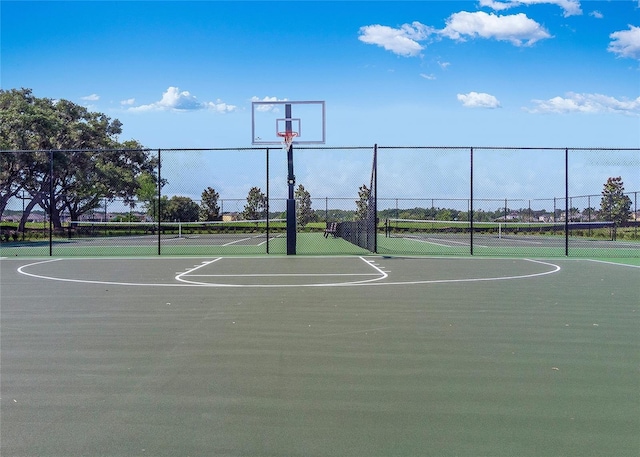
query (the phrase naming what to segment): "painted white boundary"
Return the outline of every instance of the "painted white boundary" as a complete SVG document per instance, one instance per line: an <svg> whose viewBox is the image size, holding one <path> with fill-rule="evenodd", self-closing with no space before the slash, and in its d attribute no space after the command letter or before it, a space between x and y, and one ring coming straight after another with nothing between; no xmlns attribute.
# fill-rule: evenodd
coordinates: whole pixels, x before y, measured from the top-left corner
<svg viewBox="0 0 640 457"><path fill-rule="evenodd" d="M58 258L45 260L24 265L18 268L17 272L26 276L45 280L89 284L147 287L221 287L244 288L282 288L368 286L434 284L512 280L517 279L526 279L553 274L560 271L561 267L553 263L530 259L517 259L548 267L544 271L522 275L475 278L462 278L427 280L405 281L379 282L389 277L388 273L376 265L376 260L369 260L362 257L357 257L367 264L374 272L370 273L342 274L306 274L238 275L202 275L196 274L197 271L207 266L224 259L224 257L219 257L212 260L204 261L199 265L177 274L174 278L179 283L145 283L78 279L72 278L61 278L48 275L35 274L28 271L29 267L66 260L75 260ZM367 277L367 279L353 281L299 284L236 284L201 282L187 279L191 277L215 277L219 278L230 277L255 277L258 276L301 277L300 276L345 278L362 277ZM86 258L82 260L95 260ZM493 259L481 259L487 261Z"/></svg>
<svg viewBox="0 0 640 457"><path fill-rule="evenodd" d="M302 274L280 274L276 273L270 274L250 274L230 275L226 274L220 275L195 275L194 272L201 268L223 259L224 258L217 258L179 274L174 279L185 283L200 286L239 287L317 287L319 286L328 287L350 285L357 285L379 281L389 276L372 262L362 257L358 258L374 269L377 273L366 273L346 274L342 273ZM350 281L329 283L297 284L283 284L279 285L271 284L235 284L213 283L194 281L185 278L188 277L201 277L224 278L235 277L237 278L244 277L343 277L348 278L355 276L375 276L371 279L367 279L359 281Z"/></svg>
<svg viewBox="0 0 640 457"><path fill-rule="evenodd" d="M600 263L609 265L613 265L617 266L635 268L640 268L640 266L636 265L627 264L615 262L601 260L593 259L583 259L591 262Z"/></svg>

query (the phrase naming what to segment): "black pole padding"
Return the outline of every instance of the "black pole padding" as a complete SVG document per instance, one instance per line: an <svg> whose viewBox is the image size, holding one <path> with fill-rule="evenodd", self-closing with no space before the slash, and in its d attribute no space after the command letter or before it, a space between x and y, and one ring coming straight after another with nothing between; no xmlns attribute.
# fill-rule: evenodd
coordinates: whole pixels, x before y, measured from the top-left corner
<svg viewBox="0 0 640 457"><path fill-rule="evenodd" d="M286 214L287 234L287 255L296 255L296 220L295 203L295 199L287 199L287 210Z"/></svg>

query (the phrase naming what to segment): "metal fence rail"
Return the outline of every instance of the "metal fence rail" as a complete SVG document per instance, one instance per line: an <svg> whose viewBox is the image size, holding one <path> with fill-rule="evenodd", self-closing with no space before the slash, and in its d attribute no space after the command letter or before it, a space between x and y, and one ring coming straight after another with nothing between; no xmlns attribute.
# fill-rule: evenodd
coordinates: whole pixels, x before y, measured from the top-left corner
<svg viewBox="0 0 640 457"><path fill-rule="evenodd" d="M296 250L298 254L360 254L375 252L387 255L443 255L640 257L640 148L400 147L375 145L351 147L296 147L294 152L296 188ZM103 255L222 255L287 253L287 155L279 148L216 148L208 149L0 151L0 256ZM625 185L621 195L604 195L604 186L609 178L618 178ZM326 231L332 224L338 228L339 235ZM625 217L619 217L620 205L626 208ZM363 200L362 191L371 191Z"/></svg>

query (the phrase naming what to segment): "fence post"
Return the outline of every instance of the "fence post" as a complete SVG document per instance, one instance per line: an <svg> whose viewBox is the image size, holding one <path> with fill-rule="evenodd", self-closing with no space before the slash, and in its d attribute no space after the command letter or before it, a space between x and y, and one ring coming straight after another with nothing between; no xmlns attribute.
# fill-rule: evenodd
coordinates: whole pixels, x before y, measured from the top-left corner
<svg viewBox="0 0 640 457"><path fill-rule="evenodd" d="M634 192L634 216L633 220L635 221L634 228L634 238L636 239L638 238L637 234L638 224L638 216L637 218L638 212L638 191Z"/></svg>
<svg viewBox="0 0 640 457"><path fill-rule="evenodd" d="M161 177L161 149L158 149L158 179L157 186L158 192L157 199L158 197L157 208L157 215L156 213L157 221L157 250L159 257L161 254L161 190L162 186Z"/></svg>
<svg viewBox="0 0 640 457"><path fill-rule="evenodd" d="M568 152L568 148L565 148L565 256L569 256L569 169Z"/></svg>
<svg viewBox="0 0 640 457"><path fill-rule="evenodd" d="M54 205L55 205L54 188L54 152L52 148L49 153L50 170L49 191L49 256L53 256L53 222L52 218Z"/></svg>
<svg viewBox="0 0 640 457"><path fill-rule="evenodd" d="M474 255L474 226L473 222L474 216L474 196L473 189L474 185L473 180L473 146L470 149L470 204L469 211L470 233L470 255Z"/></svg>
<svg viewBox="0 0 640 457"><path fill-rule="evenodd" d="M266 254L269 254L270 227L269 223L270 215L270 208L269 177L269 148L266 148Z"/></svg>
<svg viewBox="0 0 640 457"><path fill-rule="evenodd" d="M329 197L325 196L325 224L327 228L329 223L328 202L328 198Z"/></svg>

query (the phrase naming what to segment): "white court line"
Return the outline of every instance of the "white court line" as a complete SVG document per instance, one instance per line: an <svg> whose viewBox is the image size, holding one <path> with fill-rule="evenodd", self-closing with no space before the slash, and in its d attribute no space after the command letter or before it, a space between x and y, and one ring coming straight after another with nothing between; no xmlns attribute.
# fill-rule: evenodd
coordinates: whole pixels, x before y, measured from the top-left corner
<svg viewBox="0 0 640 457"><path fill-rule="evenodd" d="M175 276L175 279L186 284L205 286L230 287L322 287L326 287L350 285L356 285L378 281L386 278L388 274L376 266L373 261L369 261L362 257L358 258L378 272L376 273L342 273L326 274L322 273L314 274L246 274L195 275L191 273L216 261L222 259L220 258L210 262L204 262L200 265ZM210 283L190 280L185 278L198 277L222 277L231 278L254 277L299 277L351 277L356 276L360 277L373 276L373 279L368 279L357 281L348 281L340 283L322 283L300 284L232 284Z"/></svg>
<svg viewBox="0 0 640 457"><path fill-rule="evenodd" d="M451 243L458 244L465 246L470 246L470 242L462 242L450 240L441 239L429 238L431 240L437 240L439 241ZM477 244L478 243L474 243L474 247L477 246L477 247L488 248L489 246ZM455 246L451 246L445 245L444 246L449 247L453 247Z"/></svg>
<svg viewBox="0 0 640 457"><path fill-rule="evenodd" d="M538 241L524 240L520 238L511 238L507 236L502 236L504 237L498 238L502 240L513 241L525 244L527 243L532 244L536 244L541 245L545 243Z"/></svg>
<svg viewBox="0 0 640 457"><path fill-rule="evenodd" d="M186 275L182 274L181 276L198 277L332 277L339 276L337 277L350 276L380 276L376 273L330 273L326 274L320 273L296 274L295 273L289 274L277 274L224 274L196 275L190 274Z"/></svg>
<svg viewBox="0 0 640 457"><path fill-rule="evenodd" d="M450 240L433 238L427 238L427 240L435 240L452 244L458 244L466 246L470 245L469 244L468 242L463 242ZM448 247L452 247L454 246L450 246Z"/></svg>
<svg viewBox="0 0 640 457"><path fill-rule="evenodd" d="M262 242L255 246L260 246L264 245L269 241L276 240L274 239L283 237L280 235L275 236L268 239L270 240L266 240Z"/></svg>
<svg viewBox="0 0 640 457"><path fill-rule="evenodd" d="M445 279L441 280L423 280L399 282L387 282L382 285L404 285L427 284L452 283L469 282L496 281L502 280L523 279L527 279L556 273L561 270L560 266L550 263L526 258L522 260L554 267L553 269L545 272L523 275L508 276L498 277L476 278Z"/></svg>
<svg viewBox="0 0 640 457"><path fill-rule="evenodd" d="M312 287L329 287L362 286L373 285L377 286L394 285L408 285L454 283L467 282L496 281L519 279L528 279L556 273L561 270L560 266L552 263L529 259L520 259L522 260L551 267L551 269L542 272L523 275L477 278L469 278L409 281L378 282L388 277L388 273L376 266L374 260L367 260L363 257L357 257L374 269L380 274L371 279L338 283L287 284L230 284L206 283L184 280L183 277L199 269L225 258L221 257L206 261L174 277L181 283L144 283L96 280L87 280L55 277L30 273L25 270L32 266L71 259L58 258L45 260L24 265L17 269L18 273L31 277L47 280L88 284L113 285L147 287L223 287L246 288L279 288ZM629 266L631 265L613 264L621 266Z"/></svg>
<svg viewBox="0 0 640 457"><path fill-rule="evenodd" d="M600 260L594 259L583 259L592 262L618 266L625 267L636 268L640 268L640 266L613 262Z"/></svg>
<svg viewBox="0 0 640 457"><path fill-rule="evenodd" d="M421 239L409 237L403 237L402 239L423 243L435 245L443 247L455 247L450 245L438 243L433 241L428 241L431 240L430 238L426 239Z"/></svg>
<svg viewBox="0 0 640 457"><path fill-rule="evenodd" d="M425 243L439 246L444 247L452 248L457 247L450 244L458 244L465 246L469 246L471 243L443 239L431 238L422 239L407 237L403 237L403 239ZM485 248L489 248L487 246L474 243L474 246ZM440 241L441 243L434 241L435 240ZM449 243L449 244L442 244L443 243Z"/></svg>
<svg viewBox="0 0 640 457"><path fill-rule="evenodd" d="M250 237L246 238L245 238L237 240L224 244L221 245L223 246L229 246L234 244L237 243L249 240L252 238Z"/></svg>

